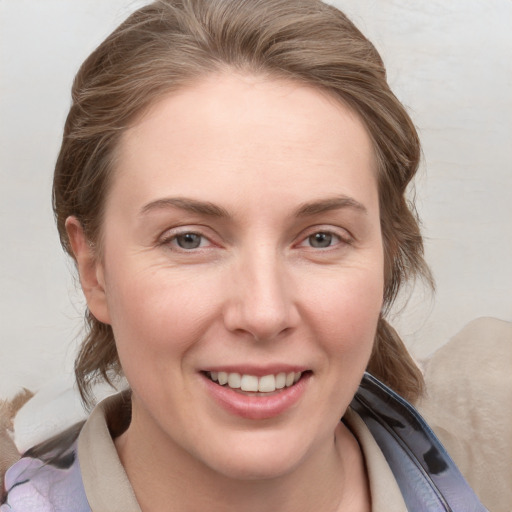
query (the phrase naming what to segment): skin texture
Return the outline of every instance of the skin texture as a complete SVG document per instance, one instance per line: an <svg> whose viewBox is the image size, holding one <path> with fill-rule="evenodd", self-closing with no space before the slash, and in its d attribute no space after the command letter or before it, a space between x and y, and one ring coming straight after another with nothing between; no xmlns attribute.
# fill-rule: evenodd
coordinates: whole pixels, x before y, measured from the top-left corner
<svg viewBox="0 0 512 512"><path fill-rule="evenodd" d="M115 443L143 510L160 510L171 499L177 510L313 510L369 510L369 497L363 459L358 444L340 420L352 398L369 359L383 296L383 256L375 165L371 143L361 121L347 107L321 91L295 83L232 73L210 77L155 104L121 139L113 182L107 199L102 236L102 259L96 260L77 220L70 217L67 225L89 308L96 318L112 325L123 370L133 390L133 416L131 426ZM309 371L298 400L278 414L266 419L251 419L229 412L211 396L205 370L246 368L261 372L289 365ZM196 233L197 248L183 248L184 233ZM315 233L328 233L321 238L324 246L315 246Z"/></svg>

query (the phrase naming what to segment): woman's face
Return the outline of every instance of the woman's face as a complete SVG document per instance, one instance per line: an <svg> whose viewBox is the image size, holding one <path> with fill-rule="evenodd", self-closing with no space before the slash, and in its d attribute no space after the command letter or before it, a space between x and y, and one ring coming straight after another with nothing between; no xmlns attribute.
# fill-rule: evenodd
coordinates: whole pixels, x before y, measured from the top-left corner
<svg viewBox="0 0 512 512"><path fill-rule="evenodd" d="M103 230L103 258L95 267L98 282L94 293L87 293L91 310L97 318L112 325L123 370L133 391L133 417L130 429L165 453L174 453L228 476L262 478L285 474L333 443L333 432L355 393L370 355L383 295L383 256L375 166L371 143L361 121L348 108L318 90L295 83L235 74L216 75L156 103L146 116L124 134L120 144L114 179L106 203Z"/></svg>

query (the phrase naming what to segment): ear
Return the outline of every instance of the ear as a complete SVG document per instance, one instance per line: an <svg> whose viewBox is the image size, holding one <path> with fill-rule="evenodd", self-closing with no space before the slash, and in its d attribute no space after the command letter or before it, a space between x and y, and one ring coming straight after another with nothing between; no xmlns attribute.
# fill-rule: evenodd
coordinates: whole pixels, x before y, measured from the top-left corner
<svg viewBox="0 0 512 512"><path fill-rule="evenodd" d="M86 299L89 310L96 319L105 324L110 324L110 318L106 296L103 265L97 258L95 254L94 248L87 239L80 223L76 217L71 216L66 219L65 227L77 265L81 286Z"/></svg>

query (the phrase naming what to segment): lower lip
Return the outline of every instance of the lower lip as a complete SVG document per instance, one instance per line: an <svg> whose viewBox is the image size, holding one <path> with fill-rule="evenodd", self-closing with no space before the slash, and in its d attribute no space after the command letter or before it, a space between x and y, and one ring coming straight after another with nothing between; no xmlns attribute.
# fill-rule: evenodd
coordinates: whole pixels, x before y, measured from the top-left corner
<svg viewBox="0 0 512 512"><path fill-rule="evenodd" d="M296 383L290 387L277 390L271 394L254 396L244 394L227 386L222 386L213 382L206 375L202 375L208 390L219 405L232 414L244 418L254 420L269 419L278 416L291 408L295 405L305 392L310 373L309 372L302 375L301 379Z"/></svg>

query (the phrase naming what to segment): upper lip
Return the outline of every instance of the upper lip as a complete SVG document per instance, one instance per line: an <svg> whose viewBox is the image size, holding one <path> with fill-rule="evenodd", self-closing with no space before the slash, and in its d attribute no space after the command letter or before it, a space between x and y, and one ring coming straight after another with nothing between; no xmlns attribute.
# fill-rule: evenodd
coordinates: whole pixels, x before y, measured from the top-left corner
<svg viewBox="0 0 512 512"><path fill-rule="evenodd" d="M247 364L242 364L240 365L213 365L203 369L204 372L218 372L235 373L255 376L260 377L267 375L276 375L280 373L304 372L310 369L302 365L280 364L275 364L263 366L258 366Z"/></svg>

